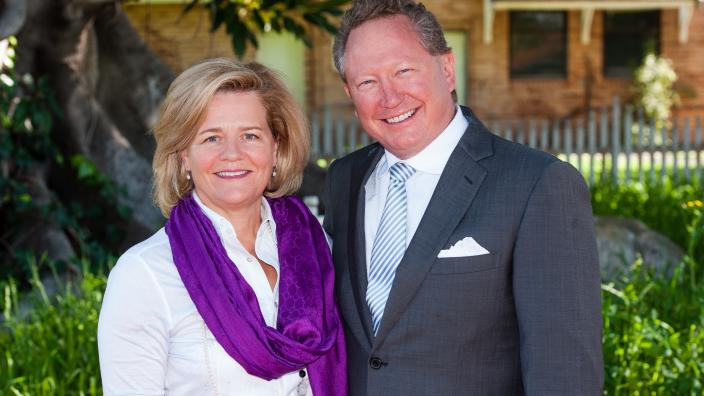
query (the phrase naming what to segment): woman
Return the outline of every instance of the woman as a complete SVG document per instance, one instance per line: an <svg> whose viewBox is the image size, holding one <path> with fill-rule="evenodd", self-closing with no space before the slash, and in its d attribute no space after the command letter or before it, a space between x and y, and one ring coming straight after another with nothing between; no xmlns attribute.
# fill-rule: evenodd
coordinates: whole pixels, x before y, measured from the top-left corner
<svg viewBox="0 0 704 396"><path fill-rule="evenodd" d="M309 138L304 118L280 80L269 70L260 64L239 64L228 59L212 59L186 70L171 84L154 131L157 145L153 163L155 200L168 221L155 235L127 250L110 273L99 320L98 340L103 388L105 395L345 395L347 391L344 343L341 324L332 293L334 278L329 250L318 221L297 198L287 196L299 187L308 153Z"/></svg>

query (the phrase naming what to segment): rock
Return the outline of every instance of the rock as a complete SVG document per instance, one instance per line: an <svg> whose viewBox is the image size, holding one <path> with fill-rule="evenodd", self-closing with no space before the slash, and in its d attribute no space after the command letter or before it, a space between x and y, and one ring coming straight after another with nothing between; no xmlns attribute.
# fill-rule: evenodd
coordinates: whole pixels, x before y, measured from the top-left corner
<svg viewBox="0 0 704 396"><path fill-rule="evenodd" d="M650 229L643 223L635 219L616 217L595 217L595 228L602 279L607 280L615 278L627 270L639 256L643 258L643 268L652 268L660 274L668 274L672 267L680 262L684 255L684 250L664 236Z"/></svg>

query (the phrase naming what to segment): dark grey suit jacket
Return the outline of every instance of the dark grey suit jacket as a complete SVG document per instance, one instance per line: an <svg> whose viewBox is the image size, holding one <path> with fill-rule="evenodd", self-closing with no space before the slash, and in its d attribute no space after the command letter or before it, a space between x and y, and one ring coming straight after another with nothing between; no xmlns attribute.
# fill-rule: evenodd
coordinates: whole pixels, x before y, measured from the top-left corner
<svg viewBox="0 0 704 396"><path fill-rule="evenodd" d="M333 256L336 272L336 294L345 326L348 351L350 394L374 396L451 395L600 395L603 379L601 337L600 280L589 195L582 176L571 166L549 155L502 139L490 133L466 108L462 109L470 125L451 155L428 206L398 268L377 336L372 336L370 314L365 298L367 284L364 225L364 185L383 153L383 148L375 143L334 162L327 175L324 227L333 240ZM456 258L437 258L439 251L470 235L491 254Z"/></svg>

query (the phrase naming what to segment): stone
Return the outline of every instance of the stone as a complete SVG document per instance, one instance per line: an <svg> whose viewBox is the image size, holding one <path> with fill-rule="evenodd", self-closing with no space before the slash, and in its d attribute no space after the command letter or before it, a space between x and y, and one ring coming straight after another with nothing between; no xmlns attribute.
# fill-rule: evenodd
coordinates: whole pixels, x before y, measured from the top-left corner
<svg viewBox="0 0 704 396"><path fill-rule="evenodd" d="M615 278L627 271L637 258L641 256L643 268L652 268L658 273L665 275L669 274L674 265L680 263L684 255L684 250L666 237L650 229L643 223L635 219L618 217L603 217L595 216L595 229L602 279L606 281Z"/></svg>

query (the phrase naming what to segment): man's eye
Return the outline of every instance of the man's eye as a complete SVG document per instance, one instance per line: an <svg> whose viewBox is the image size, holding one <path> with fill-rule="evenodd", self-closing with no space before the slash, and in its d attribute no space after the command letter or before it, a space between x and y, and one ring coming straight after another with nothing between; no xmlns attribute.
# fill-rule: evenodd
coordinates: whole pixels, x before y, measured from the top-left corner
<svg viewBox="0 0 704 396"><path fill-rule="evenodd" d="M374 82L374 80L364 80L358 84L358 87L363 87L372 85Z"/></svg>
<svg viewBox="0 0 704 396"><path fill-rule="evenodd" d="M403 69L402 68L399 72L399 74L405 74L411 71L413 69L407 68Z"/></svg>

